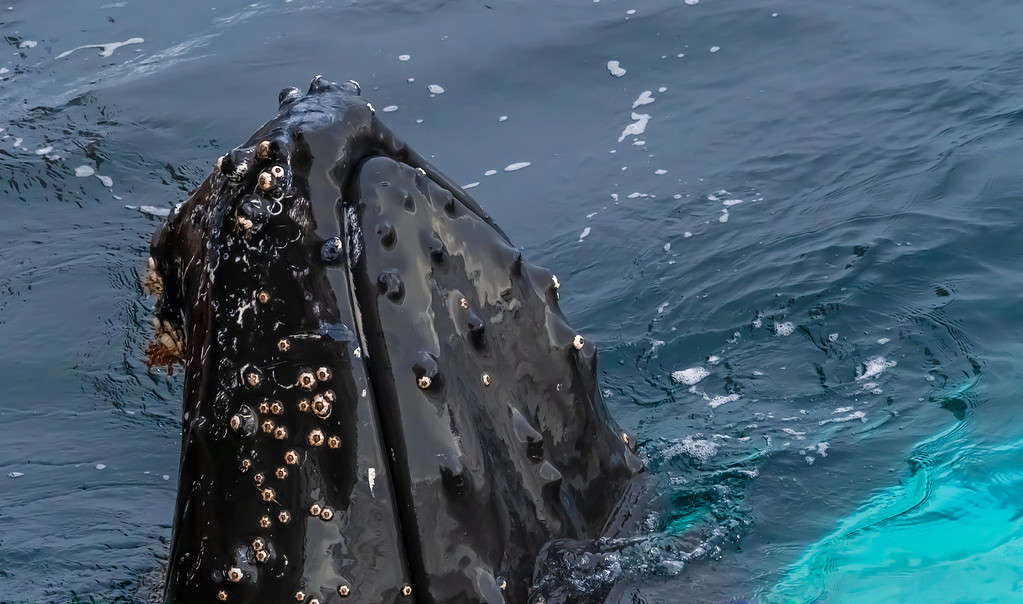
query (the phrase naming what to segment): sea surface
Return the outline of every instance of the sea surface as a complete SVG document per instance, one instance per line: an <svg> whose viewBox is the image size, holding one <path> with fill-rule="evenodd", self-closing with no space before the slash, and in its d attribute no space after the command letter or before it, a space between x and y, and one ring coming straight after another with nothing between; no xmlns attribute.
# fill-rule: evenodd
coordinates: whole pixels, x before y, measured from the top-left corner
<svg viewBox="0 0 1023 604"><path fill-rule="evenodd" d="M357 80L389 126L471 193L533 260L558 272L563 308L574 325L600 346L600 384L614 417L637 436L661 502L647 513L641 539L592 581L617 581L612 602L1023 602L1023 236L1023 6L1016 0L922 0L839 2L775 0L421 0L99 1L9 0L0 7L4 47L0 68L0 602L146 602L157 592L170 538L179 452L181 375L145 369L151 303L137 284L151 237L166 213L208 174L215 160L275 113L279 88L307 85L313 75Z"/></svg>

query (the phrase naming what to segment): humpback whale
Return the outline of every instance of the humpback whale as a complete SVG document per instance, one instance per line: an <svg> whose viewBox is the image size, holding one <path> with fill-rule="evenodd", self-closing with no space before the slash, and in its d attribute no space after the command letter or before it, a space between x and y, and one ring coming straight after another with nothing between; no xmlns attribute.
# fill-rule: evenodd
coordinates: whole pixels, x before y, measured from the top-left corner
<svg viewBox="0 0 1023 604"><path fill-rule="evenodd" d="M317 75L304 95L294 87L280 91L278 113L243 144L224 155L188 200L178 205L153 239L143 283L157 298L148 364L184 367L180 474L164 593L166 602L295 602L315 604L350 602L552 602L559 599L534 578L541 552L560 540L597 540L627 512L622 498L643 471L634 440L611 419L597 387L596 351L593 343L571 328L559 308L559 281L551 271L532 264L473 199L387 129L354 81L336 84Z"/></svg>

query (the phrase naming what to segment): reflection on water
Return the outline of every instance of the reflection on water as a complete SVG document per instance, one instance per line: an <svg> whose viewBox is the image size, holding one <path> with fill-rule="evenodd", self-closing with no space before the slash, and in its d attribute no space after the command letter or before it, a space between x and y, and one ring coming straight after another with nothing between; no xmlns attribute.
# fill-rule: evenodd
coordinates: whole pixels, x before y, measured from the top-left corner
<svg viewBox="0 0 1023 604"><path fill-rule="evenodd" d="M0 317L3 443L0 452L0 601L141 600L151 595L167 551L179 444L180 377L146 371L142 359L151 308L137 284L150 236L169 207L187 196L224 150L238 143L274 112L278 88L306 83L314 73L358 81L391 127L471 192L533 260L557 270L566 314L601 350L601 380L612 414L639 437L655 488L641 503L642 534L601 544L601 552L563 558L543 580L608 592L609 601L903 601L917 594L935 601L994 601L1018 588L1023 576L1012 564L1021 529L1014 509L1021 430L1013 420L1020 375L1021 239L1020 106L1023 67L1012 40L1019 7L1006 0L856 4L654 0L479 3L475 1L334 3L311 0L158 4L131 1L62 4L14 2L2 14L8 53L0 62L0 191L5 201L0 230Z"/></svg>

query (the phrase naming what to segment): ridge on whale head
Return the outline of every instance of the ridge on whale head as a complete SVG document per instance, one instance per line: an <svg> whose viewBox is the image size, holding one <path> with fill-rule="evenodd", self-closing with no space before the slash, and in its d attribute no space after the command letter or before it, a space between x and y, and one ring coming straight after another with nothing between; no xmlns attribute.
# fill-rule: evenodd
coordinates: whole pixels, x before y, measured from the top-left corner
<svg viewBox="0 0 1023 604"><path fill-rule="evenodd" d="M280 92L280 111L243 145L231 151L154 237L145 283L156 295L156 338L148 350L150 364L185 366L180 478L164 598L169 602L539 602L558 598L533 584L534 565L544 545L559 539L597 539L623 514L621 498L642 466L634 452L634 439L614 426L596 387L596 349L568 325L558 307L558 280L551 272L528 262L474 200L386 129L353 81L338 85L316 77L305 95L292 88Z"/></svg>

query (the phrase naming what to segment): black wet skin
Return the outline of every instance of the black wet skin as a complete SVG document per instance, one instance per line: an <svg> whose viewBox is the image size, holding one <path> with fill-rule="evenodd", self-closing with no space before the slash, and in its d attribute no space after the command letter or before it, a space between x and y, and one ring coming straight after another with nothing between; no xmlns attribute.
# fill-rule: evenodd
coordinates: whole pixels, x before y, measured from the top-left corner
<svg viewBox="0 0 1023 604"><path fill-rule="evenodd" d="M165 594L168 602L553 602L559 597L533 587L534 564L541 549L552 539L597 539L621 513L619 502L641 467L630 438L612 422L596 386L596 354L592 344L577 338L558 308L557 280L550 272L527 262L472 198L387 130L353 83L336 85L317 77L304 97L295 89L282 90L280 113L226 157L153 239L152 256L163 285L156 316L183 332L184 394L181 470Z"/></svg>

